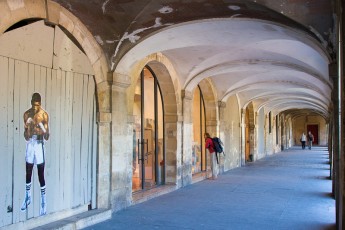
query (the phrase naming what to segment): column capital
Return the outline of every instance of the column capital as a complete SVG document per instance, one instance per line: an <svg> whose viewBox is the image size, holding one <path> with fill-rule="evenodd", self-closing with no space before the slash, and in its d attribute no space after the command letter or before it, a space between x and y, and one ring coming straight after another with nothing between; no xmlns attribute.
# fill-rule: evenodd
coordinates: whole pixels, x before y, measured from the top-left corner
<svg viewBox="0 0 345 230"><path fill-rule="evenodd" d="M111 118L111 113L107 112L98 112L97 115L97 122L100 123L110 123L112 119Z"/></svg>
<svg viewBox="0 0 345 230"><path fill-rule="evenodd" d="M181 95L182 99L192 100L193 95L192 92L185 90L181 90Z"/></svg>
<svg viewBox="0 0 345 230"><path fill-rule="evenodd" d="M210 120L206 121L206 126L215 126L215 128L218 124L218 121L216 120Z"/></svg>
<svg viewBox="0 0 345 230"><path fill-rule="evenodd" d="M97 86L97 90L101 92L108 91L110 88L109 82L105 81L98 83Z"/></svg>
<svg viewBox="0 0 345 230"><path fill-rule="evenodd" d="M98 105L97 112L101 111L104 112L110 112L111 110L110 100L111 94L111 90L110 92L111 86L108 81L104 81L99 83L98 83L96 87L97 87L97 92L96 90Z"/></svg>
<svg viewBox="0 0 345 230"><path fill-rule="evenodd" d="M218 101L218 104L219 108L226 108L226 103L222 101Z"/></svg>
<svg viewBox="0 0 345 230"><path fill-rule="evenodd" d="M115 85L115 87L125 88L128 88L131 84L131 77L125 74L119 73L114 72L113 75L113 89Z"/></svg>

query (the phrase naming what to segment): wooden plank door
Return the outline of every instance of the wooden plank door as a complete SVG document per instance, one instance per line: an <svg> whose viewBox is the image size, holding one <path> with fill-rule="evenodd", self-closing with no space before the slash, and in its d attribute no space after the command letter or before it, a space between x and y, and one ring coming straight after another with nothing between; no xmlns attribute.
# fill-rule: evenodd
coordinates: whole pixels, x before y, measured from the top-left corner
<svg viewBox="0 0 345 230"><path fill-rule="evenodd" d="M55 70L26 62L0 56L0 107L2 111L0 122L0 149L2 156L0 163L0 227L24 221L39 216L40 194L40 185L38 181L36 165L33 170L31 192L32 200L26 212L21 212L20 208L25 194L25 156L26 142L23 135L24 131L23 113L31 107L31 97L34 92L40 93L42 98L42 108L49 113L50 138L45 144L45 174L47 201L47 213L50 214L70 209L84 207L86 211L88 206L96 207L96 149L95 94L95 86L94 77L91 75Z"/></svg>
<svg viewBox="0 0 345 230"><path fill-rule="evenodd" d="M0 175L1 186L0 187L0 227L11 224L13 216L13 195L12 197L13 189L12 187L13 173L13 107L11 106L13 103L13 90L7 90L12 88L14 71L13 70L14 62L5 57L0 57L0 77L1 81L0 88L0 106L1 110L0 129L0 149L1 155L0 168L2 172Z"/></svg>

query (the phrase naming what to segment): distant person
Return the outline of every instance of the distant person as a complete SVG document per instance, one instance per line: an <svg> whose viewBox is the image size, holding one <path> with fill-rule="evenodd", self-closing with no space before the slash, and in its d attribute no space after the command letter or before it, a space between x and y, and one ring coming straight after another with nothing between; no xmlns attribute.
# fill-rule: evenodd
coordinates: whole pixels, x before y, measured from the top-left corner
<svg viewBox="0 0 345 230"><path fill-rule="evenodd" d="M208 151L211 158L211 162L212 176L212 180L217 179L217 173L218 175L217 168L217 161L216 157L215 148L211 137L208 132L204 134L205 142L205 146L207 151Z"/></svg>
<svg viewBox="0 0 345 230"><path fill-rule="evenodd" d="M307 138L305 134L304 133L303 131L301 138L300 138L302 146L302 149L305 149L306 145L306 142Z"/></svg>
<svg viewBox="0 0 345 230"><path fill-rule="evenodd" d="M310 132L312 131L309 131L308 136L308 146L309 150L311 150L312 144L314 140L314 137L312 133Z"/></svg>
<svg viewBox="0 0 345 230"><path fill-rule="evenodd" d="M38 177L40 185L41 196L40 203L40 215L46 215L46 190L44 174L45 162L45 154L44 141L47 141L49 138L49 124L48 126L49 118L48 114L41 106L41 97L39 93L33 93L31 101L31 108L26 111L23 116L24 122L24 137L26 141L26 188L25 195L23 203L21 207L21 211L25 211L31 202L31 186L32 174L33 168L36 163L37 169Z"/></svg>

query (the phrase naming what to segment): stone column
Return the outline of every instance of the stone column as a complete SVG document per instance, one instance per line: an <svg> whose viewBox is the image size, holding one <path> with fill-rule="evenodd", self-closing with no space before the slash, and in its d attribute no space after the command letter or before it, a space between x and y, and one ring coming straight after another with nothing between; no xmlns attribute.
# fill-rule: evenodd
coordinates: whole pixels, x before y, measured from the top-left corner
<svg viewBox="0 0 345 230"><path fill-rule="evenodd" d="M333 114L333 105L330 105L329 109L328 109L330 116L327 120L327 124L328 134L327 141L329 157L329 162L330 166L329 173L329 179L333 180L332 181L332 193L334 196L334 175L333 152L333 147L332 149L333 143L333 128L332 130L333 124L333 116L330 114Z"/></svg>
<svg viewBox="0 0 345 230"><path fill-rule="evenodd" d="M342 203L342 195L343 191L341 191L341 185L342 183L340 179L340 174L342 174L340 170L340 145L341 142L340 137L340 104L339 100L340 96L340 93L338 89L339 85L338 71L337 67L337 63L331 63L329 66L329 73L330 77L333 81L332 101L333 105L333 110L331 115L332 117L332 126L330 126L331 133L332 137L332 144L333 148L331 152L333 153L333 157L331 157L333 164L334 168L333 175L333 182L332 186L333 190L333 194L336 200L336 219L337 225L342 225L341 221L342 217L341 213ZM341 229L343 228L338 228Z"/></svg>
<svg viewBox="0 0 345 230"><path fill-rule="evenodd" d="M166 131L165 140L165 144L166 142L165 149L165 184L176 184L180 187L182 187L181 167L182 147L180 143L182 139L181 128L183 119L182 116L172 115L165 114L164 120L165 124L165 133Z"/></svg>
<svg viewBox="0 0 345 230"><path fill-rule="evenodd" d="M97 85L97 95L99 110L97 113L98 135L98 154L97 177L97 208L109 208L110 188L110 170L111 140L111 118L109 98L110 98L110 87L108 82L103 82Z"/></svg>
<svg viewBox="0 0 345 230"><path fill-rule="evenodd" d="M132 140L133 124L130 124L127 107L127 89L131 83L130 77L122 74L115 73L113 74L112 97L112 135L111 144L112 148L111 167L111 198L112 210L117 211L130 206L132 197L132 152L133 144Z"/></svg>
<svg viewBox="0 0 345 230"><path fill-rule="evenodd" d="M246 111L243 109L241 109L241 121L240 125L241 129L241 151L240 149L241 155L240 157L241 161L241 166L244 166L245 164L245 153L246 149L245 148L246 142L246 138L245 131L246 125L245 121L246 117Z"/></svg>
<svg viewBox="0 0 345 230"><path fill-rule="evenodd" d="M192 100L193 96L192 92L183 90L181 94L182 98L183 108L183 119L182 142L182 149L181 162L181 166L177 165L178 169L178 175L181 171L181 181L178 181L178 185L184 186L191 184L192 180L192 142L193 132L192 109L192 105L193 101Z"/></svg>
<svg viewBox="0 0 345 230"><path fill-rule="evenodd" d="M339 207L339 213L341 216L339 222L339 229L345 228L345 186L345 174L344 176L345 168L345 159L344 155L345 151L345 139L344 141L345 133L345 84L344 75L345 57L344 53L345 51L344 47L345 29L344 30L345 16L344 9L345 5L344 1L341 1L341 16L340 31L341 31L339 40L340 42L339 46L340 48L338 55L339 61L338 65L339 72L338 77L340 80L338 89L339 91L338 93L340 102L339 105L340 109L339 113L341 114L338 129L340 129L338 134L339 145L338 143L339 148L339 152L340 160L339 158L340 163L339 168L339 182L340 180L339 186L340 190L339 199L340 206ZM341 221L341 226L340 224Z"/></svg>
<svg viewBox="0 0 345 230"><path fill-rule="evenodd" d="M285 124L286 124L285 120L285 116L282 114L277 116L279 116L280 133L280 138L281 150L283 151L284 149L288 149L286 142L286 133Z"/></svg>
<svg viewBox="0 0 345 230"><path fill-rule="evenodd" d="M254 116L253 129L253 159L254 161L258 159L259 158L258 149L258 126L259 128L258 119L258 113L256 112L254 112Z"/></svg>
<svg viewBox="0 0 345 230"><path fill-rule="evenodd" d="M226 103L222 101L218 101L219 122L219 137L222 141L224 145L223 148L224 152L228 152L227 151L225 148L225 141L226 136L225 134L227 130L226 131L226 127L228 127L228 125L225 120L224 113L225 113ZM225 159L226 159L223 154L219 154L219 173L223 173L225 170L224 171ZM228 135L227 138L230 138L230 135ZM229 153L231 152L229 151L228 151Z"/></svg>
<svg viewBox="0 0 345 230"><path fill-rule="evenodd" d="M219 113L219 120L220 124L225 121L224 115L224 111L226 107L226 103L222 101L218 101Z"/></svg>

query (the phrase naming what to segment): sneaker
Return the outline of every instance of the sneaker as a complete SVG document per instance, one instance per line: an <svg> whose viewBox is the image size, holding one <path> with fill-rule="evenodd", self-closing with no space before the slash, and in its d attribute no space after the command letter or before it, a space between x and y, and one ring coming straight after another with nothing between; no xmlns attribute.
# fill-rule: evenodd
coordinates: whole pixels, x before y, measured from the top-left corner
<svg viewBox="0 0 345 230"><path fill-rule="evenodd" d="M45 195L41 195L41 199L40 210L40 215L46 215L46 199Z"/></svg>
<svg viewBox="0 0 345 230"><path fill-rule="evenodd" d="M31 204L31 195L28 193L26 193L23 203L21 207L21 211L24 211L22 212L26 211L27 207Z"/></svg>

